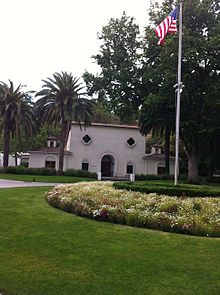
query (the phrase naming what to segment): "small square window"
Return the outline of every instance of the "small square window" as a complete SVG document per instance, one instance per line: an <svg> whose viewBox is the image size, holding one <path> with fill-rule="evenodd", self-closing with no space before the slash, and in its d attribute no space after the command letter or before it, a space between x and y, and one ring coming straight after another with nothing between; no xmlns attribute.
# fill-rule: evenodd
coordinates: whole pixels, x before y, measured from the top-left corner
<svg viewBox="0 0 220 295"><path fill-rule="evenodd" d="M56 162L54 161L45 161L45 168L55 168Z"/></svg>
<svg viewBox="0 0 220 295"><path fill-rule="evenodd" d="M87 162L83 162L82 165L82 170L88 171L89 169L89 163Z"/></svg>
<svg viewBox="0 0 220 295"><path fill-rule="evenodd" d="M159 165L158 170L158 175L164 175L166 171L165 172L165 167L160 167Z"/></svg>
<svg viewBox="0 0 220 295"><path fill-rule="evenodd" d="M129 164L127 166L127 172L125 173L129 174L133 174L133 165Z"/></svg>

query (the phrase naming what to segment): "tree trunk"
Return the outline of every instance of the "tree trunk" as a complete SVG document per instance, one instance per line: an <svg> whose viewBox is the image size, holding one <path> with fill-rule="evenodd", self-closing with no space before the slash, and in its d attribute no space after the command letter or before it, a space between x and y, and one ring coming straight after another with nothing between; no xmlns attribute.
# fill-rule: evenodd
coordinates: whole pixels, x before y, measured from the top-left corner
<svg viewBox="0 0 220 295"><path fill-rule="evenodd" d="M59 175L63 175L64 158L64 153L66 142L66 136L68 127L68 123L66 122L64 122L62 126L61 135L60 145L59 156L59 164L58 173Z"/></svg>
<svg viewBox="0 0 220 295"><path fill-rule="evenodd" d="M213 137L210 141L209 151L208 162L208 176L210 181L212 181L213 176L214 172L214 141Z"/></svg>
<svg viewBox="0 0 220 295"><path fill-rule="evenodd" d="M187 156L188 158L188 183L197 184L199 183L198 166L198 159L194 149L190 152L189 151Z"/></svg>
<svg viewBox="0 0 220 295"><path fill-rule="evenodd" d="M15 152L15 166L18 166L18 159L17 152Z"/></svg>
<svg viewBox="0 0 220 295"><path fill-rule="evenodd" d="M165 128L165 174L168 175L170 174L170 160L169 162L170 154L170 129L167 125Z"/></svg>
<svg viewBox="0 0 220 295"><path fill-rule="evenodd" d="M6 126L5 125L4 132L3 149L3 167L8 167L9 158L10 144L10 132L8 127Z"/></svg>

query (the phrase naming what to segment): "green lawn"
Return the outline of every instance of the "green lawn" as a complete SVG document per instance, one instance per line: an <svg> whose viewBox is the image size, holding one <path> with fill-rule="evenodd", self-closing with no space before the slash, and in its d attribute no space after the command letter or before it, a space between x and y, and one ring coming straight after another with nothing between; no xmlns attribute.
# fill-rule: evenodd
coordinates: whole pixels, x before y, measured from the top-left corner
<svg viewBox="0 0 220 295"><path fill-rule="evenodd" d="M197 295L220 295L220 239L191 237L117 225L108 223L94 221L69 214L51 207L44 201L44 192L49 188L32 188L0 189L0 293L8 295L33 295L112 294L136 294Z"/></svg>
<svg viewBox="0 0 220 295"><path fill-rule="evenodd" d="M0 175L0 179L7 179L25 181L30 181L43 182L62 183L73 183L81 181L94 181L94 179L89 178L85 178L66 176L59 176L53 175L55 176L36 175L26 175L1 173Z"/></svg>

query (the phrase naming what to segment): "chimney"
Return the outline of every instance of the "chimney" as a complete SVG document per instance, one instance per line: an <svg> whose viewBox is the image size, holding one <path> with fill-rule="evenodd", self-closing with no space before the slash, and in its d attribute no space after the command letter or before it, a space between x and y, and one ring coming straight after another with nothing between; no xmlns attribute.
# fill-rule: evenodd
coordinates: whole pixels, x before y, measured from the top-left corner
<svg viewBox="0 0 220 295"><path fill-rule="evenodd" d="M154 154L161 154L161 146L159 145L153 145L151 149L151 153Z"/></svg>
<svg viewBox="0 0 220 295"><path fill-rule="evenodd" d="M56 137L49 136L47 140L47 147L56 147L57 145L57 141Z"/></svg>

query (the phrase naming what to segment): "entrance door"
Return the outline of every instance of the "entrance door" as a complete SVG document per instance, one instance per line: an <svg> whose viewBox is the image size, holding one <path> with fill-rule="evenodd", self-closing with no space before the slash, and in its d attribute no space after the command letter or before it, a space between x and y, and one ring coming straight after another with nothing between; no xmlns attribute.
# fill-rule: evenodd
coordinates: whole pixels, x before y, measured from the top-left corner
<svg viewBox="0 0 220 295"><path fill-rule="evenodd" d="M114 165L114 161L113 157L109 155L105 155L102 159L101 166L101 172L103 177L112 177L113 175Z"/></svg>

